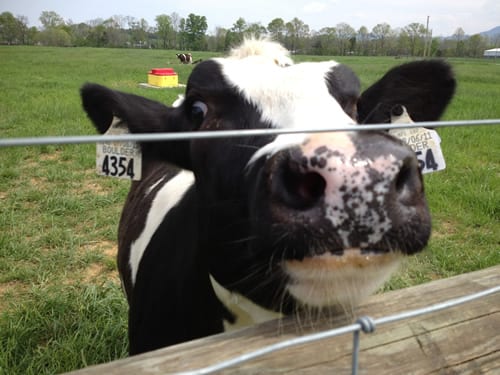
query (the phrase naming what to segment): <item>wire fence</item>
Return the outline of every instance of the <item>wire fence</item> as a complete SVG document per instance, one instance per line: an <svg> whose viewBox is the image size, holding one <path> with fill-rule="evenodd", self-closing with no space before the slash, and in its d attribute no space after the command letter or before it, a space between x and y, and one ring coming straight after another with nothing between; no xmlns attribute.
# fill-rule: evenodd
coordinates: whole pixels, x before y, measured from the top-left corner
<svg viewBox="0 0 500 375"><path fill-rule="evenodd" d="M479 292L429 306L375 319L367 316L357 319L356 323L338 328L287 340L271 345L262 348L206 367L180 373L178 375L201 375L214 373L272 353L277 351L286 349L295 346L306 344L349 333L353 333L352 366L352 375L358 375L358 370L360 339L360 332L371 333L375 331L376 327L386 324L437 312L441 310L447 309L491 295L500 292L500 286L496 286Z"/></svg>
<svg viewBox="0 0 500 375"><path fill-rule="evenodd" d="M257 129L245 130L160 133L114 135L64 136L13 138L0 138L0 147L32 146L43 145L82 144L105 142L147 142L174 141L194 139L209 139L226 137L246 137L321 132L381 130L422 127L435 128L466 126L479 126L500 125L500 119L479 120L447 121L422 122L407 124L382 124L341 126L329 128L317 128L313 127L297 129ZM282 341L209 366L179 373L183 375L198 375L214 373L272 353L295 346L311 343L333 337L353 333L352 364L352 374L357 375L358 371L360 340L360 332L371 333L378 327L382 325L444 310L500 292L500 285L479 292L425 307L379 318L361 317L353 324L334 329Z"/></svg>
<svg viewBox="0 0 500 375"><path fill-rule="evenodd" d="M104 142L148 142L173 141L195 139L229 138L242 137L267 136L285 134L295 134L304 133L327 132L354 131L401 129L422 127L431 128L437 128L457 126L473 126L500 125L500 119L486 119L482 120L440 121L411 123L407 124L381 124L359 125L346 125L326 128L322 127L265 129L233 130L207 131L164 133L131 134L119 135L63 136L36 137L14 138L6 138L0 139L0 147L26 146L59 144L80 144Z"/></svg>

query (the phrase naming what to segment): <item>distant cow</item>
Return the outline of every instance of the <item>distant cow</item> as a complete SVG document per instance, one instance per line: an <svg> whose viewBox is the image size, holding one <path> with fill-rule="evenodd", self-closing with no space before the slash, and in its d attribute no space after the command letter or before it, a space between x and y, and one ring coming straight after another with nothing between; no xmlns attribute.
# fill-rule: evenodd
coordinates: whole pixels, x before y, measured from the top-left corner
<svg viewBox="0 0 500 375"><path fill-rule="evenodd" d="M388 278L402 256L419 252L426 246L430 235L431 223L422 179L414 153L404 143L383 131L308 133L147 143L141 144L143 155L143 180L133 183L123 210L119 228L118 267L129 304L129 331L130 353L134 354L224 331L222 322L239 318L223 304L214 290L215 281L228 291L239 294L265 309L290 314L306 309L336 310L338 306L348 309L373 292ZM283 47L273 42L249 40L226 58L216 58L199 63L189 77L184 98L178 106L171 107L137 96L112 90L95 84L87 84L82 89L83 106L99 131L106 132L114 117L120 118L133 133L319 127L325 128L360 123L389 122L393 106L404 105L415 122L437 120L453 96L455 83L450 67L442 61L417 61L393 68L375 84L361 94L359 80L348 67L333 61L294 64Z"/></svg>
<svg viewBox="0 0 500 375"><path fill-rule="evenodd" d="M193 62L192 55L193 54L187 53L177 53L176 55L178 59L179 59L182 64L190 64Z"/></svg>

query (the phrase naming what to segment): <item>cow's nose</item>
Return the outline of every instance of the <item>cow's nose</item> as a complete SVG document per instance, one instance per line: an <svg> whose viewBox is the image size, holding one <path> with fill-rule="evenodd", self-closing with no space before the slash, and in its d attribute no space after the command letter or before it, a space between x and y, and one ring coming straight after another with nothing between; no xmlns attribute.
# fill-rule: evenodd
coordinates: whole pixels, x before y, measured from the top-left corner
<svg viewBox="0 0 500 375"><path fill-rule="evenodd" d="M271 195L290 211L299 211L302 218L306 216L313 221L318 214L327 217L335 228L352 232L354 239L356 233L366 231L368 227L382 235L389 229L391 222L412 211L423 199L423 185L416 158L413 152L410 148L386 133L367 132L363 133L321 133L310 136L301 146L281 152L274 156L274 170L271 181ZM359 244L345 243L346 246L358 246Z"/></svg>

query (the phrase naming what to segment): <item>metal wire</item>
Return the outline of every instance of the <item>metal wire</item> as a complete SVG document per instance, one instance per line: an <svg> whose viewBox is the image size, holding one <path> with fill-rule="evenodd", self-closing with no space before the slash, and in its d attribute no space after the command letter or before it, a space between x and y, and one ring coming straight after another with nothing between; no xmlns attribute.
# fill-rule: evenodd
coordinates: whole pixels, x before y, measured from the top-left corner
<svg viewBox="0 0 500 375"><path fill-rule="evenodd" d="M358 367L359 339L359 332L362 330L368 333L373 332L377 326L432 313L446 309L500 292L500 286L496 286L479 292L454 299L449 300L419 309L412 310L376 319L365 317L361 318L354 324L349 325L334 329L287 340L258 349L224 361L206 367L178 373L181 375L199 375L210 374L248 361L281 350L295 346L314 342L341 335L348 333L354 333L358 337L355 336L353 344L352 374L356 375Z"/></svg>
<svg viewBox="0 0 500 375"><path fill-rule="evenodd" d="M359 359L360 337L360 331L356 330L353 334L353 338L352 361L352 375L358 375ZM364 333L371 333L375 331L376 325L375 321L370 317L366 316L358 319L356 322Z"/></svg>
<svg viewBox="0 0 500 375"><path fill-rule="evenodd" d="M172 133L147 133L120 135L64 136L31 137L21 138L8 138L0 139L0 147L27 146L57 144L80 144L106 142L126 142L130 141L141 142L175 141L193 139L207 139L229 137L246 137L304 133L350 131L381 130L422 127L435 128L459 126L500 125L500 119L488 119L482 120L441 121L410 123L412 124L382 124L360 125L347 125L328 128L322 127L266 129L233 130L215 131L178 132Z"/></svg>

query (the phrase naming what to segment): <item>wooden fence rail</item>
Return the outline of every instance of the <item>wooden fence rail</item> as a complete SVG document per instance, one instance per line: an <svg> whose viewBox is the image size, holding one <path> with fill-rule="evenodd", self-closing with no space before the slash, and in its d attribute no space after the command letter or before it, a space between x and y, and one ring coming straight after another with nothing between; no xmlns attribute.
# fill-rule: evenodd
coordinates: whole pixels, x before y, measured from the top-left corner
<svg viewBox="0 0 500 375"><path fill-rule="evenodd" d="M496 293L471 302L437 312L380 326L371 334L361 334L361 343L359 357L359 374L500 374L500 293ZM310 324L298 324L292 317L277 321L272 321L237 331L213 336L162 349L152 352L80 370L72 374L169 374L198 369L288 339L346 324L346 321L327 319L316 321L313 328ZM352 334L346 334L272 353L227 369L218 373L271 374L279 373L308 374L351 374ZM365 315L377 318L427 306L500 285L500 265L494 267L409 288L375 295L356 311L356 317Z"/></svg>

